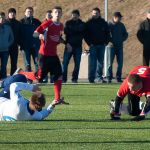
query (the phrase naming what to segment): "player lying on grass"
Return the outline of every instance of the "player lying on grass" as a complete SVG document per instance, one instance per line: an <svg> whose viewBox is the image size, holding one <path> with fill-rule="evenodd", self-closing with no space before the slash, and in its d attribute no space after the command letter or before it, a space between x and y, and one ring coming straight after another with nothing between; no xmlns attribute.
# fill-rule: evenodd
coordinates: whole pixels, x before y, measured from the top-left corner
<svg viewBox="0 0 150 150"><path fill-rule="evenodd" d="M55 106L55 105L59 104L64 100L56 101L58 102L54 101L45 109L41 109L45 106L46 101L45 100L45 95L42 93L40 88L36 85L26 83L22 83L25 82L27 82L26 76L18 74L7 78L3 81L2 86L3 90L0 93L0 120L2 121L6 121L25 120L42 120L48 116L53 110ZM30 100L28 100L22 96L20 92L23 90L27 90L32 92L32 97L31 95ZM21 81L23 81L22 82L18 82Z"/></svg>
<svg viewBox="0 0 150 150"><path fill-rule="evenodd" d="M128 76L121 85L117 93L117 95L114 102L112 100L111 103L111 110L110 115L113 120L117 120L121 118L120 117L121 113L120 112L121 106L126 95L128 95L128 111L129 115L135 116L137 116L132 119L136 121L145 119L146 114L150 111L150 68L146 66L136 66L130 71ZM141 96L145 96L146 97L146 101L142 109L140 106L140 98Z"/></svg>

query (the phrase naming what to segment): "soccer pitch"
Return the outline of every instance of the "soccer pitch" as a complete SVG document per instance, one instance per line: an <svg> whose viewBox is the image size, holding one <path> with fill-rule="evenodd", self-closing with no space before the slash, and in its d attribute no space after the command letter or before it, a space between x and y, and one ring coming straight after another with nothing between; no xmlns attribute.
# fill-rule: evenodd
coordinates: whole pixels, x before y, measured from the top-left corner
<svg viewBox="0 0 150 150"><path fill-rule="evenodd" d="M131 119L128 115L122 114L122 121L114 121L110 120L109 113L109 100L115 97L117 90L119 86L118 84L106 85L108 84L90 84L80 85L63 85L62 94L65 98L71 105L61 105L57 106L55 110L46 120L42 121L34 121L2 122L0 124L0 150L56 150L81 150L79 149L88 150L144 150L149 149L150 143L150 122L148 116L146 120L138 122L133 122L129 120ZM53 98L53 86L51 85L41 87L47 97L47 105ZM28 92L23 93L27 98L30 96Z"/></svg>

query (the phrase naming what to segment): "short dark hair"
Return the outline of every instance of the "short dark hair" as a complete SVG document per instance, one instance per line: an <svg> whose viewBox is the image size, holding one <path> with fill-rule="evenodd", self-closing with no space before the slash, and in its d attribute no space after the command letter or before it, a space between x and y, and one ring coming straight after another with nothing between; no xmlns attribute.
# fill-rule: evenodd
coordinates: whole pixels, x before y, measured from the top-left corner
<svg viewBox="0 0 150 150"><path fill-rule="evenodd" d="M35 93L31 96L31 99L30 99L33 104L36 104L41 106L44 107L46 103L46 99L44 94L42 92L39 98L39 94Z"/></svg>
<svg viewBox="0 0 150 150"><path fill-rule="evenodd" d="M97 11L100 13L100 9L97 7L96 7L91 10L94 11L92 10Z"/></svg>
<svg viewBox="0 0 150 150"><path fill-rule="evenodd" d="M142 81L141 77L137 74L130 74L128 77L128 82L132 84L138 83L142 82Z"/></svg>
<svg viewBox="0 0 150 150"><path fill-rule="evenodd" d="M62 7L60 6L56 6L51 10L55 9L60 10L62 11Z"/></svg>
<svg viewBox="0 0 150 150"><path fill-rule="evenodd" d="M78 9L74 9L71 13L74 14L78 14L76 15L80 16L80 11Z"/></svg>
<svg viewBox="0 0 150 150"><path fill-rule="evenodd" d="M16 15L16 9L14 8L9 8L8 11L8 13L15 13Z"/></svg>
<svg viewBox="0 0 150 150"><path fill-rule="evenodd" d="M26 7L25 11L28 9L32 11L34 11L33 7L29 7L31 6L27 7Z"/></svg>
<svg viewBox="0 0 150 150"><path fill-rule="evenodd" d="M5 13L4 12L0 12L0 16L4 16L5 18Z"/></svg>
<svg viewBox="0 0 150 150"><path fill-rule="evenodd" d="M46 13L52 13L52 10L47 10Z"/></svg>

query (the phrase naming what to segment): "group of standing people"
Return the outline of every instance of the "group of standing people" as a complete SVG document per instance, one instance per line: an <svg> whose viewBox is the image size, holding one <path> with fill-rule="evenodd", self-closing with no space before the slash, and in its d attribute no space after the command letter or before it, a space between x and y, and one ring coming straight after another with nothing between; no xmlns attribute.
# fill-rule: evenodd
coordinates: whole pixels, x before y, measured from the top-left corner
<svg viewBox="0 0 150 150"><path fill-rule="evenodd" d="M117 82L122 82L121 78L122 74L123 60L123 42L128 38L128 34L124 25L121 21L122 16L120 12L116 12L114 13L112 22L108 23L101 17L101 13L99 8L97 8L97 7L92 9L91 15L90 19L86 22L84 22L79 18L80 16L79 10L76 10L72 11L72 18L68 21L67 21L65 25L64 32L66 36L66 40L70 43L73 49L71 53L64 52L63 67L64 74L63 75L63 81L66 82L67 80L67 69L71 56L73 55L75 66L72 75L72 82L76 82L78 81L78 77L81 57L82 49L82 40L84 39L88 46L89 46L89 50L90 56L89 54L88 71L88 79L90 83L94 83L96 78L96 82L103 83L107 82L103 79L103 68L105 49L108 44L111 44L112 48L111 47L109 66L108 64L107 79L110 84L113 77L112 73L112 69L113 61L116 54L117 57L118 67L116 75Z"/></svg>
<svg viewBox="0 0 150 150"><path fill-rule="evenodd" d="M80 17L80 11L76 9L71 12L71 19L67 20L64 27L65 42L71 46L72 50L68 52L65 45L62 65L63 77L62 79L65 84L68 78L67 76L68 72L68 66L71 58L73 55L74 63L74 67L72 75L72 82L77 84L78 78L81 58L82 52L82 44L83 38L89 47L89 51L88 74L88 79L90 83L94 83L96 81L100 83L111 82L113 78L113 62L116 55L118 67L117 66L116 77L117 82L122 82L123 54L123 42L127 40L128 34L124 24L121 22L123 15L119 12L114 12L112 20L108 23L102 18L100 9L96 7L91 10L91 16L89 20L84 23ZM18 45L22 53L25 71L32 71L31 64L31 56L32 56L35 68L35 72L38 72L38 57L40 46L40 39L33 37L34 31L42 24L39 20L34 17L34 11L32 7L27 7L25 10L25 15L19 22L16 18L16 12L15 8L10 8L8 11L8 16L6 19L5 13L1 12L0 15L0 54L1 60L0 79L6 78L7 74L7 64L8 58L10 55L11 65L10 76L14 73L17 68L18 54ZM143 65L149 65L149 58L150 60L149 52L150 44L149 39L150 35L149 34L150 28L149 23L150 17L150 13L148 10L146 19L140 26L140 28L137 33L137 36L140 42L144 45L143 56ZM103 67L105 50L107 45L110 47L108 64L107 69L107 82L103 78ZM52 19L52 12L53 11L49 10L46 12L46 16L43 22L47 21ZM42 82L47 81L47 77L45 77ZM51 78L53 75L51 72ZM52 77L51 79L52 83L53 81Z"/></svg>

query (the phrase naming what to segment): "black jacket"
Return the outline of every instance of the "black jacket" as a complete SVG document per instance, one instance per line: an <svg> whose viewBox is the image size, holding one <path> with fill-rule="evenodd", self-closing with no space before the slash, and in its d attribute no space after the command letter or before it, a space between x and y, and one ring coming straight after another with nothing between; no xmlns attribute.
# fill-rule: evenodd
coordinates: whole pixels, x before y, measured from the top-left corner
<svg viewBox="0 0 150 150"><path fill-rule="evenodd" d="M7 19L6 22L6 24L10 25L13 32L14 37L14 41L12 45L10 46L13 47L18 47L16 46L20 45L20 41L21 37L20 32L21 34L21 24L18 20L14 19Z"/></svg>
<svg viewBox="0 0 150 150"><path fill-rule="evenodd" d="M80 19L76 20L77 21L70 19L72 20L68 20L65 25L64 30L64 32L66 36L66 42L70 44L71 46L76 47L81 47L82 45L82 41L84 37L85 25L85 23L81 20Z"/></svg>
<svg viewBox="0 0 150 150"><path fill-rule="evenodd" d="M145 20L141 23L137 33L137 37L139 41L143 44L144 48L145 49L146 49L150 50L150 20L148 19Z"/></svg>
<svg viewBox="0 0 150 150"><path fill-rule="evenodd" d="M96 45L107 45L110 39L110 34L108 24L103 18L100 17L96 19L92 18L86 22L85 40L88 45L90 46L91 44Z"/></svg>
<svg viewBox="0 0 150 150"><path fill-rule="evenodd" d="M128 35L128 34L124 25L122 22L115 23L113 22L109 22L109 26L111 35L111 39L110 40L113 44L115 46L119 47L123 47L123 43L126 39L127 41Z"/></svg>
<svg viewBox="0 0 150 150"><path fill-rule="evenodd" d="M20 47L21 45L21 50L23 50L32 48L36 48L38 49L40 45L40 40L38 38L34 38L33 35L33 33L35 30L41 23L38 19L32 17L26 18L28 17L25 17L20 20L21 24L21 43Z"/></svg>

